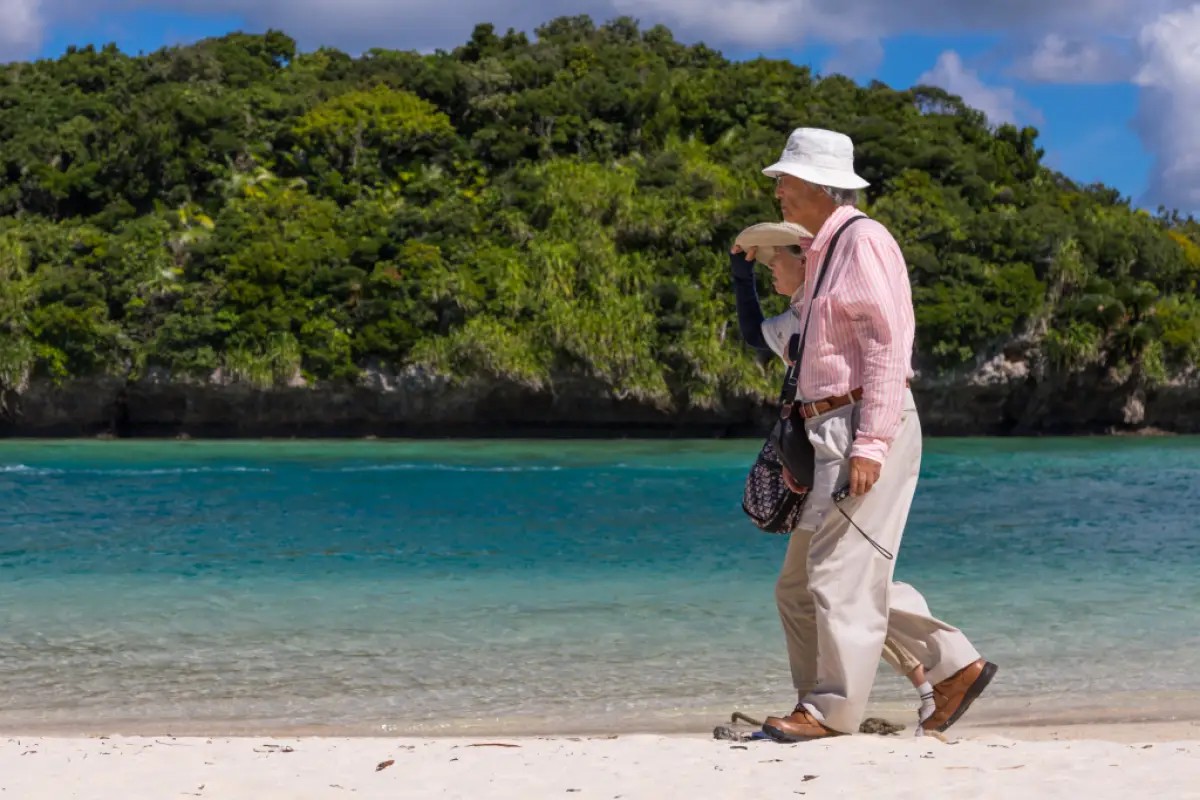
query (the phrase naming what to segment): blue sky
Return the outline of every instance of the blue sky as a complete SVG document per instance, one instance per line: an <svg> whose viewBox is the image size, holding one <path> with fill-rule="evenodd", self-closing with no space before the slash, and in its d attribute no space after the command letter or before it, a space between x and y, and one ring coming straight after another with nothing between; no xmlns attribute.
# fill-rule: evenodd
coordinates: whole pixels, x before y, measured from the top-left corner
<svg viewBox="0 0 1200 800"><path fill-rule="evenodd" d="M146 9L106 15L101 19L85 18L79 21L59 23L48 28L38 56L52 59L62 54L69 45L102 45L113 42L126 53L150 52L165 46L189 43L212 36L219 36L244 28L247 24L239 16L231 14L213 15L183 14L176 12Z"/></svg>
<svg viewBox="0 0 1200 800"><path fill-rule="evenodd" d="M82 7L77 0L0 0L0 11L6 4L33 8L27 36L0 38L0 57L56 57L70 44L115 42L125 52L136 53L237 30L260 31L273 26L295 35L305 49L326 43L353 52L372 46L430 49L461 43L476 20L527 30L557 14L590 13L597 21L632 12L646 25L664 21L684 41L703 40L735 59L761 53L811 65L817 73L846 72L859 81L879 80L896 87L908 87L919 81L941 85L989 113L990 119L1037 126L1046 163L1079 181L1107 183L1137 204L1151 208L1158 203L1200 211L1199 116L1189 109L1200 104L1187 58L1200 47L1200 3L1146 0L1135 15L1123 0L1065 0L1053 6L1028 0L1008 0L1010 6L1027 6L1022 23L1009 22L973 0L868 0L844 13L835 0L547 0L539 12L513 0L468 0L452 19L432 0L226 0L159 2L152 0L99 0ZM776 24L757 28L732 6L749 7L790 25L792 17L811 20L800 35L775 35ZM1054 11L1072 5L1078 14Z"/></svg>
<svg viewBox="0 0 1200 800"><path fill-rule="evenodd" d="M1137 204L1146 192L1152 159L1131 124L1138 108L1138 88L1129 82L1071 85L1023 81L1008 76L992 55L1002 45L997 37L904 35L884 39L882 62L876 67L851 75L862 83L875 79L897 88L907 88L919 82L945 51L958 52L968 69L975 66L981 80L990 87L1011 88L1018 102L1015 119L1005 120L1038 128L1040 146L1045 150L1044 163L1082 183L1100 182L1114 187ZM817 73L826 75L836 59L836 47L816 43L801 49L775 48L765 54L808 65ZM727 55L753 55L750 51L735 48L726 50Z"/></svg>

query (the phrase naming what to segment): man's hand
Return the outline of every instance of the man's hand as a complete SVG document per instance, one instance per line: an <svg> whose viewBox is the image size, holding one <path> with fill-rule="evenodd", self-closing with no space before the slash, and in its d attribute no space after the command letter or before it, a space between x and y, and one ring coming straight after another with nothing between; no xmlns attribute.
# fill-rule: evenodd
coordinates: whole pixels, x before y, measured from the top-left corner
<svg viewBox="0 0 1200 800"><path fill-rule="evenodd" d="M782 466L782 475L785 483L792 492L802 494L809 492L809 487L805 487L798 484L786 466Z"/></svg>
<svg viewBox="0 0 1200 800"><path fill-rule="evenodd" d="M850 488L852 496L861 496L869 492L878 480L881 472L881 465L876 461L863 457L855 456L850 459Z"/></svg>

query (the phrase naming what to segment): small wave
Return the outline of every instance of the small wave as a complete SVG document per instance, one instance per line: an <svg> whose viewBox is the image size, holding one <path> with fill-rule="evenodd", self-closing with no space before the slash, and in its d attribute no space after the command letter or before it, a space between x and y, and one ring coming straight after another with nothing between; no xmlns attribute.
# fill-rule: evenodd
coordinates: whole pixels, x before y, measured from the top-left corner
<svg viewBox="0 0 1200 800"><path fill-rule="evenodd" d="M260 474L272 472L269 468L232 466L228 467L201 467L177 468L125 469L89 469L77 471L83 474L133 476L148 475L152 476L190 474L236 474L251 473Z"/></svg>
<svg viewBox="0 0 1200 800"><path fill-rule="evenodd" d="M154 468L143 469L129 468L117 468L113 469L95 468L68 469L45 467L33 467L22 464L0 466L0 473L8 473L41 476L73 474L105 476L157 476L191 474L230 474L253 473L270 473L271 469L265 468L238 466L218 467Z"/></svg>
<svg viewBox="0 0 1200 800"><path fill-rule="evenodd" d="M396 463L361 465L322 469L315 471L331 473L414 472L491 473L552 473L570 470L599 471L627 471L649 473L690 473L729 469L742 469L741 465L731 467L724 465L675 465L627 463L559 465L484 465L403 462ZM268 474L273 471L268 467L226 466L136 468L71 468L35 467L23 464L0 465L0 474L16 474L36 476L67 475L66 474L128 477L197 474Z"/></svg>
<svg viewBox="0 0 1200 800"><path fill-rule="evenodd" d="M651 464L630 464L623 462L599 467L601 469L610 469L629 470L643 472L686 472L690 473L699 472L737 470L743 470L749 468L741 464L690 464L682 463L675 465Z"/></svg>
<svg viewBox="0 0 1200 800"><path fill-rule="evenodd" d="M498 465L494 466L474 465L456 465L436 463L396 463L347 467L340 468L334 471L341 473L381 472L402 471L437 471L471 473L514 473L537 472L556 472L564 470L562 466L554 465Z"/></svg>
<svg viewBox="0 0 1200 800"><path fill-rule="evenodd" d="M689 473L731 469L742 470L742 465L666 465L625 463L611 464L537 465L475 465L432 463L399 463L349 466L324 471L347 473L410 471L435 471L465 473L548 473L575 470L581 470L597 472L620 471L659 473Z"/></svg>

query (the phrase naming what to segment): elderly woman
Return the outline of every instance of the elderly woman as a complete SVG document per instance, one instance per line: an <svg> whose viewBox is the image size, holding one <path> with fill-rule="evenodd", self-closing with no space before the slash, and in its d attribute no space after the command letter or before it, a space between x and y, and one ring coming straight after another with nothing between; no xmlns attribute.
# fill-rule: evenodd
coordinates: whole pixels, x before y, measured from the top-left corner
<svg viewBox="0 0 1200 800"><path fill-rule="evenodd" d="M789 338L800 333L806 266L806 252L813 238L803 236L795 244L776 248L768 263L774 290L790 299L788 310L781 314L765 319L758 297L754 269L756 248L750 245L745 251L735 244L730 259L739 327L743 342L761 352L773 353L785 361ZM791 602L792 594L777 587L776 598L781 621L785 629L794 684L802 698L816 682L816 623ZM897 673L908 678L921 696L916 731L919 736L923 730L921 724L935 712L933 688L926 680L924 667L918 659L893 638L886 637L881 656Z"/></svg>

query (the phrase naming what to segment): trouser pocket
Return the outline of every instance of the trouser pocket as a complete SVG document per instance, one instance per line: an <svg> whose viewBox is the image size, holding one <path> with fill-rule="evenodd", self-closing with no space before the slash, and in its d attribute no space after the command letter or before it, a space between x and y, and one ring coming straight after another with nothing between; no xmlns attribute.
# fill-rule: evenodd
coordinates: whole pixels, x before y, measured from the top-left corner
<svg viewBox="0 0 1200 800"><path fill-rule="evenodd" d="M828 513L834 508L833 493L847 484L849 479L849 458L857 422L857 405L850 404L805 421L806 434L814 449L814 475L812 491L808 498L800 527L815 530L820 527Z"/></svg>

